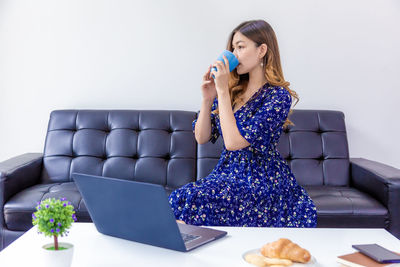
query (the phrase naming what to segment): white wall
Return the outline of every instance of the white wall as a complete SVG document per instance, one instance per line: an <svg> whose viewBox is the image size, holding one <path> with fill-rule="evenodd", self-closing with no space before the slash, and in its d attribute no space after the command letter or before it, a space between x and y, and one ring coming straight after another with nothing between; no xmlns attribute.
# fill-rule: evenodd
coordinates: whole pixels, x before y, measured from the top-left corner
<svg viewBox="0 0 400 267"><path fill-rule="evenodd" d="M398 140L400 125L398 121L400 89L400 1L394 0L277 1L267 0L254 1L210 0L196 1L174 0L162 1L70 0L66 1L44 0L0 0L0 161L25 152L42 152L50 110L58 109L170 109L198 111L201 99L200 84L203 73L225 47L229 32L242 21L250 19L264 19L269 22L277 34L285 77L300 97L297 109L327 109L344 111L346 118L350 156L369 158L400 168L400 144Z"/></svg>

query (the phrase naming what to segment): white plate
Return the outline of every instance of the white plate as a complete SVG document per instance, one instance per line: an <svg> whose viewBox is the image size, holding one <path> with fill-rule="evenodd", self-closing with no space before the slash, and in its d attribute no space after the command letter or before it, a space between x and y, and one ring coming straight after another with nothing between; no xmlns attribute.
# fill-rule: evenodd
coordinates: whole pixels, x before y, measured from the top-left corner
<svg viewBox="0 0 400 267"><path fill-rule="evenodd" d="M319 265L316 260L314 256L311 256L311 260L307 263L299 263L293 262L293 264L289 266L291 267L315 267L319 266ZM245 260L245 256L248 254L255 254L262 255L260 251L260 249L252 249L242 254L242 257L249 265L254 266L256 266L250 263L249 263Z"/></svg>

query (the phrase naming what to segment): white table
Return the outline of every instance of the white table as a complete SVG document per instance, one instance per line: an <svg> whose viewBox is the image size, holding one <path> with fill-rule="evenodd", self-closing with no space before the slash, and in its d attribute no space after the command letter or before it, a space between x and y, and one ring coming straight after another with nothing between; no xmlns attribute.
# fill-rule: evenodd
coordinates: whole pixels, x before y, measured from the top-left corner
<svg viewBox="0 0 400 267"><path fill-rule="evenodd" d="M376 243L392 250L400 250L400 241L384 229L364 229L322 228L258 228L212 227L227 231L228 235L221 239L217 240L185 253L151 246L104 235L98 232L92 223L75 223L71 229L69 236L60 238L60 242L69 242L74 244L75 248L72 267L109 266L174 266L213 267L238 266L249 267L253 266L242 260L242 254L249 250L261 247L265 243L277 240L282 237L288 238L310 251L320 265L329 267L340 266L336 261L336 256L354 252L351 244ZM35 226L0 253L0 266L35 266L35 261L41 246L46 243L50 243L53 239L38 235Z"/></svg>

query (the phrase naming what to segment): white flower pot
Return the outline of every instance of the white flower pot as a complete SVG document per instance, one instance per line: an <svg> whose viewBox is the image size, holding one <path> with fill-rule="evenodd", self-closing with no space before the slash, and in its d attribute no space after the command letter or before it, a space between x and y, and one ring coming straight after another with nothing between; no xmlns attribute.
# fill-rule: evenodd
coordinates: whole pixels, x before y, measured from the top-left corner
<svg viewBox="0 0 400 267"><path fill-rule="evenodd" d="M43 246L42 247L41 252L42 250L42 265L40 266L47 267L70 267L72 262L73 252L74 248L73 244L61 242L58 243L59 247L63 247L68 249L60 250L49 250L46 248L53 247L55 243L50 243Z"/></svg>

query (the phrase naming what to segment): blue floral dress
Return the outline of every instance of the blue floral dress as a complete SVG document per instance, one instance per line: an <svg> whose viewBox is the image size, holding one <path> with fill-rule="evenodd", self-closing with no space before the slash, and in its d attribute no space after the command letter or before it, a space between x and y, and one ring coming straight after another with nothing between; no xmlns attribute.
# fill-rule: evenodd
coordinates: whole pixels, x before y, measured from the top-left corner
<svg viewBox="0 0 400 267"><path fill-rule="evenodd" d="M317 218L315 205L304 189L297 182L287 163L281 156L277 149L280 136L291 105L291 95L286 89L266 83L241 107L234 114L238 128L241 134L251 145L239 150L231 151L227 150L225 145L218 163L208 176L197 181L189 183L171 193L168 198L176 218L193 225L268 227L316 227ZM213 144L222 133L220 125L219 115L211 114L212 135L210 140ZM218 102L216 97L212 106L212 110L216 109ZM192 123L193 132L197 118Z"/></svg>

